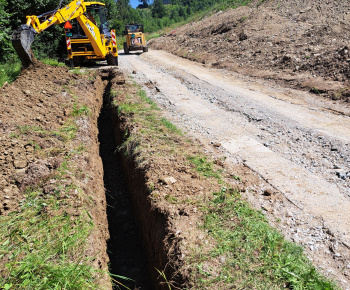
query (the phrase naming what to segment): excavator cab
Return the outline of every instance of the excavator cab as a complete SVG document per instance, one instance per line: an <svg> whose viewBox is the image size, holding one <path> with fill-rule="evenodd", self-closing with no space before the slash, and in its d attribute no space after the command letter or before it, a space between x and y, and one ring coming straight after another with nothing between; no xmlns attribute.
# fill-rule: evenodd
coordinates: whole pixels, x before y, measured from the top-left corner
<svg viewBox="0 0 350 290"><path fill-rule="evenodd" d="M108 26L105 4L97 2L86 2L83 0L74 0L63 8L58 7L56 10L48 12L38 16L32 15L27 17L27 23L12 33L12 43L24 67L26 67L34 62L34 57L30 48L36 34L40 33L52 25L65 23L64 25L69 63L72 66L80 65L83 60L107 60L108 65L118 65L118 56L115 32L114 30L109 31Z"/></svg>
<svg viewBox="0 0 350 290"><path fill-rule="evenodd" d="M90 40L87 36L84 30L83 27L87 27L91 32L91 28L85 22L83 26L80 24L78 19L74 19L71 23L72 25L72 29L66 30L66 36L68 56L69 62L72 67L76 66L80 66L84 60L98 60L105 59L96 55L93 45ZM87 6L85 15L98 29L101 36L102 40L107 46L112 43L112 36L110 31L109 31L107 19L107 12L105 7L101 5L97 4L91 4L93 5ZM106 57L108 64L113 65L118 65L118 61L116 57L108 56ZM117 53L116 48L115 49L115 53ZM114 36L115 39L115 33Z"/></svg>

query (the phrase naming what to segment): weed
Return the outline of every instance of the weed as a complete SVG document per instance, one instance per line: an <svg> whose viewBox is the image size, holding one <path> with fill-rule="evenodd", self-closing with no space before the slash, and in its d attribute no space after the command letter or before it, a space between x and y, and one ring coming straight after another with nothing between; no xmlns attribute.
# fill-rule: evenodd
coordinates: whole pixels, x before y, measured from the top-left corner
<svg viewBox="0 0 350 290"><path fill-rule="evenodd" d="M14 139L18 139L19 137L20 136L16 133L13 132L9 134L9 138Z"/></svg>
<svg viewBox="0 0 350 290"><path fill-rule="evenodd" d="M117 96L117 92L115 90L111 89L109 92L109 97L111 100L115 98Z"/></svg>
<svg viewBox="0 0 350 290"><path fill-rule="evenodd" d="M68 71L71 73L83 75L84 74L88 74L89 72L83 69L79 68L75 68Z"/></svg>
<svg viewBox="0 0 350 290"><path fill-rule="evenodd" d="M91 115L91 111L86 105L82 105L79 107L78 108L78 104L75 103L73 106L73 110L71 114L74 117L76 117L84 115Z"/></svg>
<svg viewBox="0 0 350 290"><path fill-rule="evenodd" d="M293 289L333 289L334 285L319 275L303 253L301 248L283 239L282 235L270 227L265 217L261 212L251 209L247 202L242 200L238 192L222 187L220 192L214 193L212 201L202 206L205 214L203 228L208 234L211 239L215 240L215 245L207 256L199 255L200 249L195 256L196 273L197 289L210 288L219 282L227 288L252 289L279 289L286 285ZM220 257L225 257L218 275L214 275L209 271L203 269L203 263L207 260L216 259Z"/></svg>
<svg viewBox="0 0 350 290"><path fill-rule="evenodd" d="M178 199L172 196L168 195L166 195L165 198L168 202L172 204L176 204L178 201Z"/></svg>
<svg viewBox="0 0 350 290"><path fill-rule="evenodd" d="M91 262L84 254L87 243L87 239L94 225L88 215L83 213L79 217L74 217L63 214L57 215L50 214L50 211L59 209L59 201L53 197L40 198L41 191L32 191L27 194L26 200L22 205L20 211L9 215L0 217L0 240L4 242L0 243L0 261L7 261L3 270L6 275L0 275L0 285L5 285L9 289L83 289L96 287L94 280L99 273L90 266Z"/></svg>
<svg viewBox="0 0 350 290"><path fill-rule="evenodd" d="M222 176L222 170L214 170L213 167L213 162L207 160L207 157L195 156L188 156L187 158L195 167L196 171L197 171L202 175L206 177L213 177L221 181Z"/></svg>
<svg viewBox="0 0 350 290"><path fill-rule="evenodd" d="M237 181L242 181L240 177L233 174L232 176L231 174L231 178Z"/></svg>
<svg viewBox="0 0 350 290"><path fill-rule="evenodd" d="M182 134L181 130L176 127L176 126L166 119L164 118L162 118L161 121L162 123L170 132L175 133L179 135L183 135Z"/></svg>
<svg viewBox="0 0 350 290"><path fill-rule="evenodd" d="M171 285L168 281L168 279L167 279L165 274L164 271L161 271L156 268L155 268L158 273L159 273L160 277L162 277L164 279L165 283L167 286L169 290L171 290Z"/></svg>
<svg viewBox="0 0 350 290"><path fill-rule="evenodd" d="M21 64L19 60L17 59L13 59L6 62L7 63L0 64L0 87L2 87L5 82L11 83L12 82L17 78L20 73L21 69Z"/></svg>
<svg viewBox="0 0 350 290"><path fill-rule="evenodd" d="M321 94L320 90L318 88L314 87L310 89L310 93L311 92L315 94Z"/></svg>
<svg viewBox="0 0 350 290"><path fill-rule="evenodd" d="M65 64L61 62L56 61L58 60L47 58L43 58L45 59L41 59L42 62L48 65L55 66L65 66Z"/></svg>
<svg viewBox="0 0 350 290"><path fill-rule="evenodd" d="M69 122L65 124L60 128L59 132L53 132L53 134L57 136L62 140L66 142L75 138L76 134L76 133L78 130L78 129L77 125L73 122Z"/></svg>

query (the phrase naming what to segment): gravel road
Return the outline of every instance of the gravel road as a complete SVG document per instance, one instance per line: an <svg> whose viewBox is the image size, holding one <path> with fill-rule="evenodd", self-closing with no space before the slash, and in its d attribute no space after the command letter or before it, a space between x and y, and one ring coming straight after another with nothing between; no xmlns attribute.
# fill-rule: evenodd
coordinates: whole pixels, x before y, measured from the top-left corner
<svg viewBox="0 0 350 290"><path fill-rule="evenodd" d="M261 177L263 186L256 185L255 191L258 195L252 195L250 199L254 205L265 210L271 222L277 219L283 221L276 226L291 240L299 243L305 248L310 258L324 273L338 280L345 290L350 288L350 146L350 119L347 115L347 107L306 93L269 85L228 72L206 67L161 51L152 51L142 54L120 55L120 68L132 77L134 81L142 85L148 93L164 110L168 118L182 129L206 144L212 142L219 143L223 152L232 163L244 164ZM285 199L274 201L264 199L264 188L266 184L281 194Z"/></svg>

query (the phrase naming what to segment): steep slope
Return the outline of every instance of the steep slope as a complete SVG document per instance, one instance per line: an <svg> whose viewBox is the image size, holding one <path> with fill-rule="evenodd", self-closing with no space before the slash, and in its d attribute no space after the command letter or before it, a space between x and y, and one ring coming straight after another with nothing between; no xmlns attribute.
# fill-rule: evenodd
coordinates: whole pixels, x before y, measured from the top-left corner
<svg viewBox="0 0 350 290"><path fill-rule="evenodd" d="M154 49L163 49L167 51L189 59L198 61L206 65L237 71L247 75L277 80L294 87L306 89L318 94L322 94L335 100L342 99L346 101L350 101L349 82L350 72L349 68L350 56L349 43L350 17L348 4L340 1L292 1L271 0L265 1L260 5L252 5L229 10L224 12L220 11L197 22L193 22L179 28L160 38L150 41L150 46Z"/></svg>

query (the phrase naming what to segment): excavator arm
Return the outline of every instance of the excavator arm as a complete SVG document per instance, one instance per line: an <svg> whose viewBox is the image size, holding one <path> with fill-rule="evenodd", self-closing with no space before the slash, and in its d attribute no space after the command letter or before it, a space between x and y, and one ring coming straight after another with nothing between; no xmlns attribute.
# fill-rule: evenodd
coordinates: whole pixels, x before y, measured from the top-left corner
<svg viewBox="0 0 350 290"><path fill-rule="evenodd" d="M26 67L34 62L34 57L30 48L36 34L40 33L52 25L61 24L76 18L84 31L95 51L96 55L101 56L106 55L106 50L102 42L100 32L97 26L92 21L86 13L86 7L94 4L105 5L97 2L85 2L82 0L74 0L64 7L38 16L33 15L29 16L26 16L27 20L26 24L21 26L18 30L14 31L12 35L12 43L24 67Z"/></svg>

